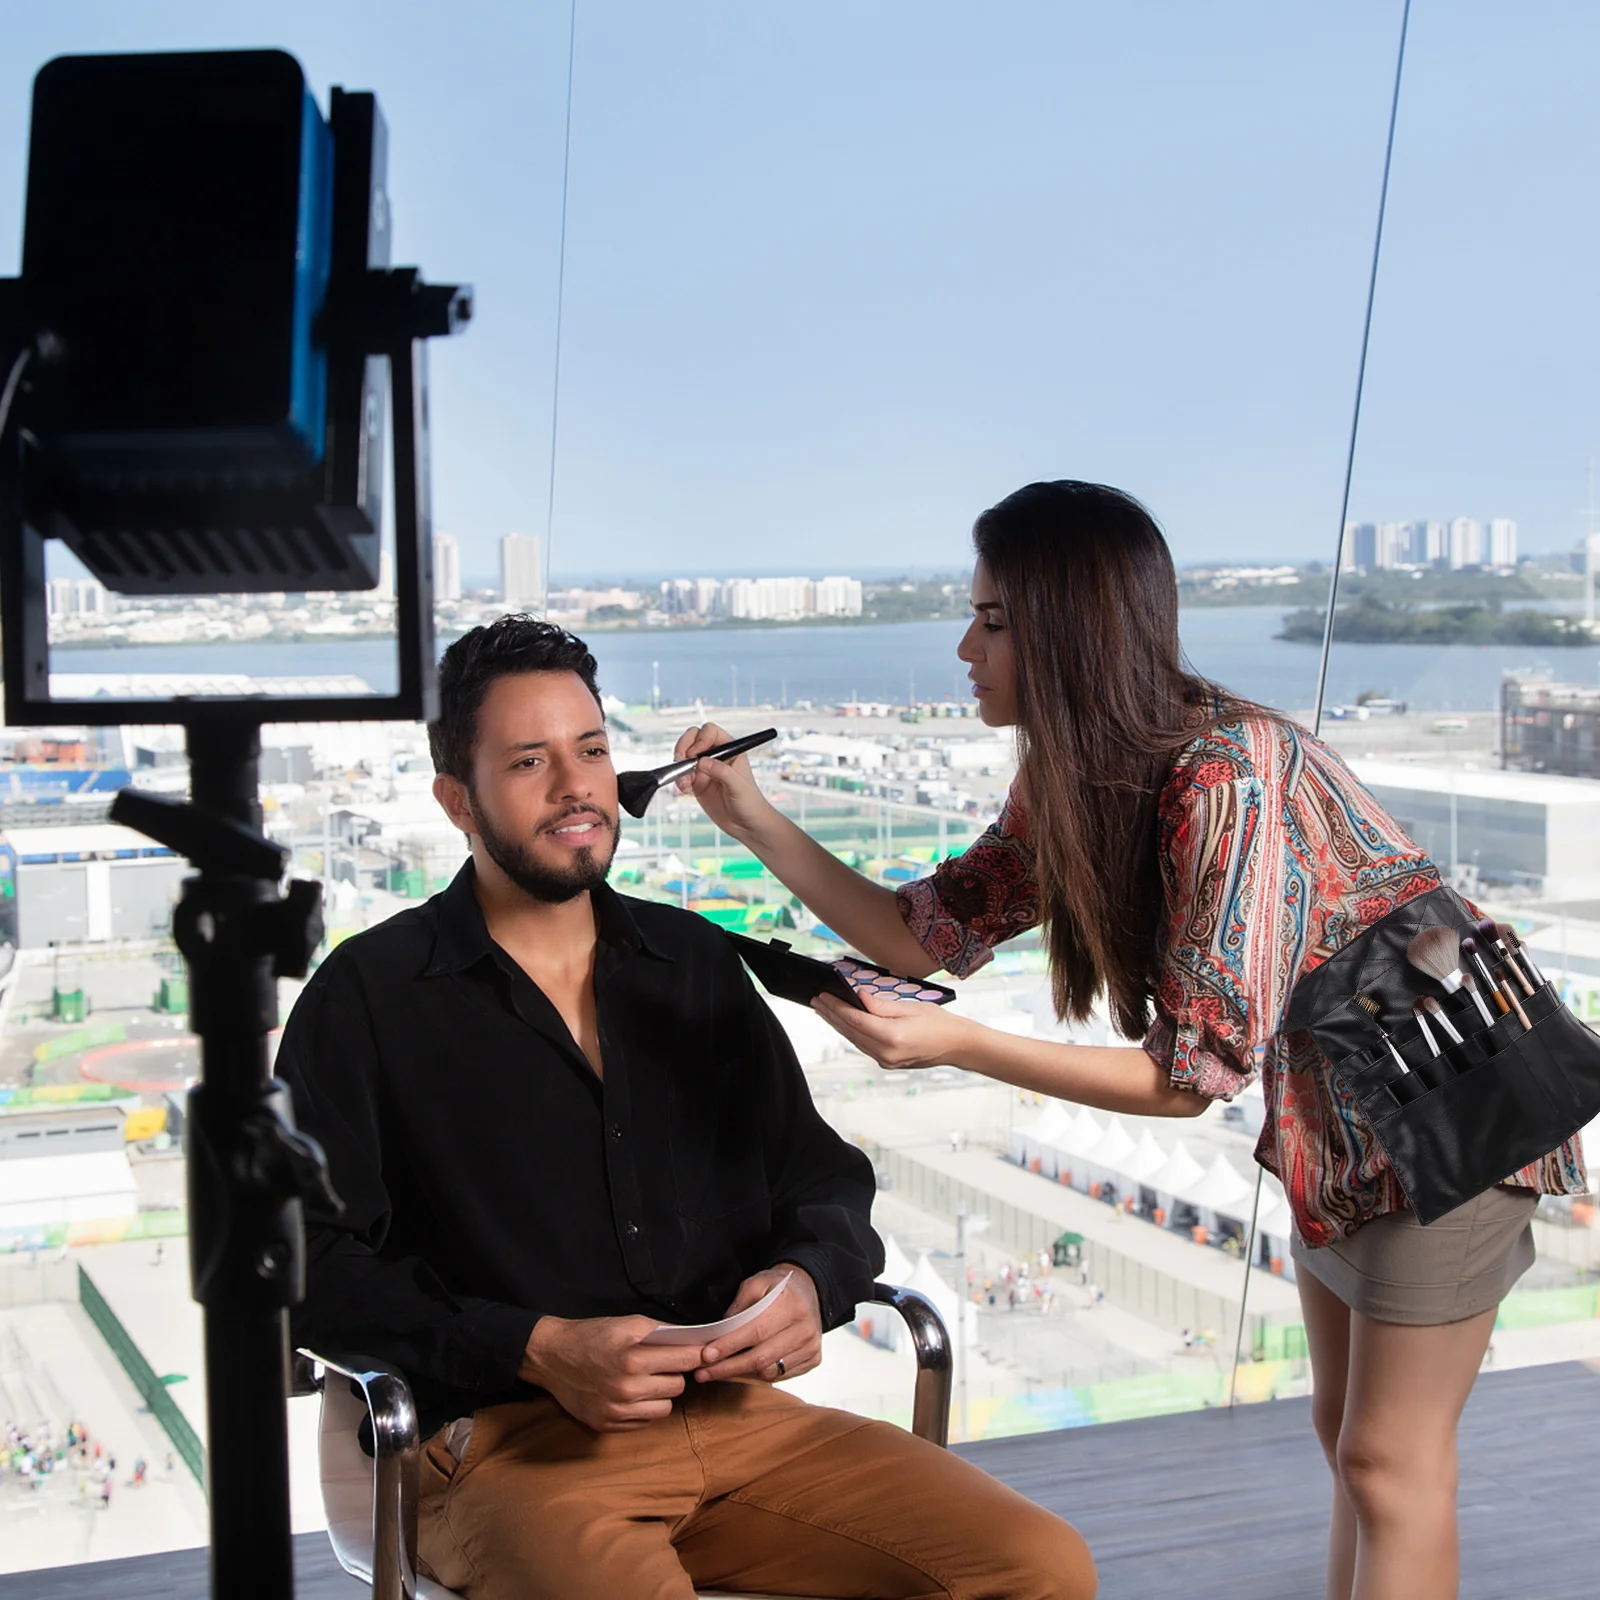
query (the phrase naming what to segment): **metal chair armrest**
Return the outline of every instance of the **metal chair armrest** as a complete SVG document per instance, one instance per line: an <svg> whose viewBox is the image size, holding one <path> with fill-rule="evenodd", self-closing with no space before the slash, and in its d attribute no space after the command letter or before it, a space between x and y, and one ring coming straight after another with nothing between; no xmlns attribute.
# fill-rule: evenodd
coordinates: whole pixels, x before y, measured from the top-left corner
<svg viewBox="0 0 1600 1600"><path fill-rule="evenodd" d="M943 1448L948 1445L949 1417L953 1376L950 1338L941 1316L929 1300L917 1291L885 1283L873 1284L872 1301L893 1307L905 1321L911 1335L917 1364L911 1432Z"/></svg>
<svg viewBox="0 0 1600 1600"><path fill-rule="evenodd" d="M362 1393L372 1425L374 1444L374 1486L372 1586L374 1600L415 1600L419 1440L417 1416L411 1391L403 1373L391 1364L358 1355L331 1356L310 1350L298 1352L326 1369L325 1374L336 1374L353 1382Z"/></svg>

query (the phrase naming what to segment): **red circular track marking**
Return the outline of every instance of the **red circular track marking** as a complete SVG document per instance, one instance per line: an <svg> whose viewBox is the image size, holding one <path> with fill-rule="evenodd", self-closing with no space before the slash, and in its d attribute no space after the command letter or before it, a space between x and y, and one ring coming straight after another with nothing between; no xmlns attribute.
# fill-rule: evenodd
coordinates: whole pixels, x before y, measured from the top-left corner
<svg viewBox="0 0 1600 1600"><path fill-rule="evenodd" d="M199 1043L193 1035L182 1035L171 1038L124 1041L95 1048L84 1053L79 1062L80 1076L90 1081L103 1083L133 1091L163 1092L183 1089L194 1076L158 1079L140 1077L123 1068L120 1074L112 1064L119 1058L155 1051L175 1052L194 1048Z"/></svg>

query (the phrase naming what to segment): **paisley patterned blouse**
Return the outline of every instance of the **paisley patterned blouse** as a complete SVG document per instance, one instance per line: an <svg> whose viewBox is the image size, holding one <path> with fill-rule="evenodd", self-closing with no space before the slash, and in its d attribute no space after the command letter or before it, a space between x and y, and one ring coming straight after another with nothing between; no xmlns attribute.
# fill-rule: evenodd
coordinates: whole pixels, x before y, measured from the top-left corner
<svg viewBox="0 0 1600 1600"><path fill-rule="evenodd" d="M1314 1248L1348 1235L1370 1218L1406 1207L1403 1191L1350 1096L1341 1091L1309 1032L1280 1027L1294 983L1384 914L1439 883L1438 871L1328 747L1287 721L1256 715L1211 726L1180 752L1159 801L1160 854L1167 902L1166 948L1154 998L1155 1018L1142 1046L1178 1087L1212 1098L1230 1098L1261 1072L1266 1114L1256 1159L1281 1180L1303 1241ZM901 912L914 936L947 971L964 978L990 959L993 946L1041 921L1025 812L1014 791L996 822L961 855L898 891ZM1578 1194L1590 1187L1576 1137L1509 1181L1541 1192Z"/></svg>

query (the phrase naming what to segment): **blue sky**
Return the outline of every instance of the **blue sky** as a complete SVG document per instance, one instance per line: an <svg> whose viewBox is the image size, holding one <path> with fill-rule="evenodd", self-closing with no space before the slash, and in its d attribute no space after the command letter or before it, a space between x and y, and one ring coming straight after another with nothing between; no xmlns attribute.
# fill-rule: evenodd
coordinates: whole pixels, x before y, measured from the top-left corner
<svg viewBox="0 0 1600 1600"><path fill-rule="evenodd" d="M1394 0L1083 3L797 0L579 0L561 426L552 565L559 572L842 570L959 564L975 512L1032 477L1100 477L1142 496L1165 524L1178 558L1310 559L1332 549L1400 7ZM1531 549L1568 547L1578 538L1588 456L1600 446L1593 184L1600 134L1588 109L1600 14L1584 3L1417 0L1351 514L1362 518L1509 514ZM277 44L300 57L320 95L334 82L378 91L390 124L398 260L478 286L479 319L465 338L433 348L436 525L461 536L467 574L490 574L501 531L545 528L567 3L478 3L77 0L10 14L0 74L0 272L17 269L29 78L50 55L76 51Z"/></svg>

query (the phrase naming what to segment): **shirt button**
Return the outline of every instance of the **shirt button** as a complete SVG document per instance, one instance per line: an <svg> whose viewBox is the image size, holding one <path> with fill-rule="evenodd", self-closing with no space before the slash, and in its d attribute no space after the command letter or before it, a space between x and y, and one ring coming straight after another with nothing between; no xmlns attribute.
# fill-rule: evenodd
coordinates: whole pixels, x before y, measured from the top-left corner
<svg viewBox="0 0 1600 1600"><path fill-rule="evenodd" d="M610 1125L610 1134L613 1139L619 1141L623 1139L624 1135L623 1129L621 1123L614 1123Z"/></svg>
<svg viewBox="0 0 1600 1600"><path fill-rule="evenodd" d="M636 1222L630 1221L624 1224L623 1230L624 1236L630 1240L636 1239L639 1236L640 1230Z"/></svg>

